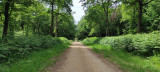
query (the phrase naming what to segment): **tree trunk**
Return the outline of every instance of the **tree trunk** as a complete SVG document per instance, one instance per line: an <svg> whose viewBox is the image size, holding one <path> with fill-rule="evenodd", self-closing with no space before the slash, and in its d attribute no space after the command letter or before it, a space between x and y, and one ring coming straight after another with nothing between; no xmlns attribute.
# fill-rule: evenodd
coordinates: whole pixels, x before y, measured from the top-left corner
<svg viewBox="0 0 160 72"><path fill-rule="evenodd" d="M59 36L58 35L57 31L58 25L58 15L56 15L56 19L55 28L55 37Z"/></svg>
<svg viewBox="0 0 160 72"><path fill-rule="evenodd" d="M5 19L4 23L3 32L2 38L6 37L7 35L8 28L9 18L9 10L11 2L11 0L8 0L5 5L5 12L4 16L5 14Z"/></svg>
<svg viewBox="0 0 160 72"><path fill-rule="evenodd" d="M143 0L139 1L139 11L138 20L139 18L138 22L138 26L137 29L138 27L137 33L140 33L141 32L141 28L142 18L142 8L143 6L142 1Z"/></svg>
<svg viewBox="0 0 160 72"><path fill-rule="evenodd" d="M107 22L106 20L107 24L107 30L106 28L107 32L107 36L110 36L109 25L108 14L109 4L110 0L108 0L107 11L106 18Z"/></svg>
<svg viewBox="0 0 160 72"><path fill-rule="evenodd" d="M54 9L54 3L52 3L51 6L52 7L51 14L52 15L51 18L52 16L51 22L50 33L51 37L53 32L53 27L54 17L53 13Z"/></svg>
<svg viewBox="0 0 160 72"><path fill-rule="evenodd" d="M40 34L40 25L41 24L37 23L38 25L37 29L37 33Z"/></svg>
<svg viewBox="0 0 160 72"><path fill-rule="evenodd" d="M28 34L29 30L29 25L27 23L27 27L26 36L29 36L29 32Z"/></svg>
<svg viewBox="0 0 160 72"><path fill-rule="evenodd" d="M2 14L0 12L0 18L2 22Z"/></svg>
<svg viewBox="0 0 160 72"><path fill-rule="evenodd" d="M108 0L107 11L106 8L103 1L102 0L103 7L106 17L106 26L107 24L106 31L106 36L107 36L111 35L109 33L109 25L108 14L108 10L109 2Z"/></svg>
<svg viewBox="0 0 160 72"><path fill-rule="evenodd" d="M22 20L21 25L21 29L24 30L24 22Z"/></svg>

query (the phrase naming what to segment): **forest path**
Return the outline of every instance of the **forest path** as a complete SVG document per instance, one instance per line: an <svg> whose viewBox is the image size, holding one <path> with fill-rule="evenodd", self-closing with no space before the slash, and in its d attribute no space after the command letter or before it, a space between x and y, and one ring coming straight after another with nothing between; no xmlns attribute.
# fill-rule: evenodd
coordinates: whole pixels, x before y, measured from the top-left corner
<svg viewBox="0 0 160 72"><path fill-rule="evenodd" d="M51 72L122 72L118 67L112 64L105 59L101 57L92 51L86 46L79 42L73 42L73 43L70 47L64 54L64 55L61 59L61 60L57 62L55 66L54 66L47 71Z"/></svg>

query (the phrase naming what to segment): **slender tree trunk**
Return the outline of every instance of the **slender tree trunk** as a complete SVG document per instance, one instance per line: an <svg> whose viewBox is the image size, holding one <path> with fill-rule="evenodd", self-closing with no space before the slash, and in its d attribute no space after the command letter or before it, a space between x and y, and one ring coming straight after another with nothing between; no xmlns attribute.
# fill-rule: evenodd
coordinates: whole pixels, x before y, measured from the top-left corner
<svg viewBox="0 0 160 72"><path fill-rule="evenodd" d="M53 29L54 17L53 13L54 9L54 3L52 3L51 6L52 7L51 14L52 16L50 17L52 17L50 30L50 34L52 37Z"/></svg>
<svg viewBox="0 0 160 72"><path fill-rule="evenodd" d="M33 26L33 33L36 34L36 26Z"/></svg>
<svg viewBox="0 0 160 72"><path fill-rule="evenodd" d="M105 8L105 5L103 3L104 12L105 10L106 20L106 27L107 25L106 30L106 37L108 34L108 28L107 30L108 26L108 19L107 12Z"/></svg>
<svg viewBox="0 0 160 72"><path fill-rule="evenodd" d="M55 28L55 37L59 36L58 35L57 28L58 30L58 15L56 15L56 19Z"/></svg>
<svg viewBox="0 0 160 72"><path fill-rule="evenodd" d="M24 22L22 20L21 25L21 29L24 30Z"/></svg>
<svg viewBox="0 0 160 72"><path fill-rule="evenodd" d="M110 0L108 0L107 11L106 17L107 23L107 36L110 36L109 25L108 14L109 4Z"/></svg>
<svg viewBox="0 0 160 72"><path fill-rule="evenodd" d="M38 22L37 33L40 34L40 24Z"/></svg>
<svg viewBox="0 0 160 72"><path fill-rule="evenodd" d="M141 31L142 18L142 8L143 6L142 1L143 0L139 1L139 11L138 20L139 18L138 22L138 26L137 29L138 27L137 33L140 33Z"/></svg>
<svg viewBox="0 0 160 72"><path fill-rule="evenodd" d="M29 36L28 31L29 33L29 27L27 23L27 27L26 36Z"/></svg>
<svg viewBox="0 0 160 72"><path fill-rule="evenodd" d="M118 36L119 36L121 32L120 29L120 24L118 24Z"/></svg>
<svg viewBox="0 0 160 72"><path fill-rule="evenodd" d="M7 35L8 28L9 18L9 10L11 2L11 0L8 0L5 5L5 12L4 16L5 14L5 19L4 23L3 32L2 38L6 37Z"/></svg>
<svg viewBox="0 0 160 72"><path fill-rule="evenodd" d="M2 22L2 14L0 12L0 18Z"/></svg>
<svg viewBox="0 0 160 72"><path fill-rule="evenodd" d="M109 2L108 0L107 11L105 5L104 6L104 2L102 2L104 11L106 16L106 23L107 27L106 28L106 36L107 36L111 35L109 33L109 25L108 14L108 10Z"/></svg>
<svg viewBox="0 0 160 72"><path fill-rule="evenodd" d="M35 27L35 31L38 35L39 33L39 26L40 28L39 24L40 25L37 18L38 17L36 13L36 22L34 23L36 23ZM37 11L36 10L36 12L37 12Z"/></svg>

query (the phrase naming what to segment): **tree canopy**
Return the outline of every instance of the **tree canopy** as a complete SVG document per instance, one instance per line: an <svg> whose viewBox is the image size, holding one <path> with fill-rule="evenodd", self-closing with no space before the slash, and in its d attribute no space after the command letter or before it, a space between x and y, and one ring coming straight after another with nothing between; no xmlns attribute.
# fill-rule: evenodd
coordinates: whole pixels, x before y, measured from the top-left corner
<svg viewBox="0 0 160 72"><path fill-rule="evenodd" d="M71 6L73 6L72 4L72 0L23 0L1 0L0 3L0 36L6 37L9 36L16 36L20 34L28 36L35 35L48 35L52 33L52 35L53 37L56 33L57 35L58 36L65 36L70 39L73 39L75 35L74 36L75 29L74 20L72 14ZM52 4L54 2L54 6L52 9ZM61 33L65 33L66 34L61 34ZM56 28L56 32L55 30ZM67 26L69 27L66 27ZM64 27L66 28L63 28ZM60 29L62 30L59 30ZM66 31L67 30L69 31ZM63 32L64 31L66 32Z"/></svg>
<svg viewBox="0 0 160 72"><path fill-rule="evenodd" d="M159 26L160 20L159 21L160 16L159 13L159 9L160 1L158 0L112 0L82 0L84 6L86 10L85 11L86 14L85 15L81 20L77 26L78 31L77 32L76 36L80 38L83 38L93 36L97 36L102 37L106 36L105 33L108 36L114 36L128 34L142 33L146 33L154 31L159 30ZM106 15L108 12L108 16ZM108 5L108 10L107 8Z"/></svg>

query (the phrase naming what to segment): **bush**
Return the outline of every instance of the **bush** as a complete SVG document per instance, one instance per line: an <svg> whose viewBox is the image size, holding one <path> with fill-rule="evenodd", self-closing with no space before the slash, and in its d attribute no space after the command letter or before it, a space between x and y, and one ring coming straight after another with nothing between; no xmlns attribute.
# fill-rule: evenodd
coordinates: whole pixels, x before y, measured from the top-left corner
<svg viewBox="0 0 160 72"><path fill-rule="evenodd" d="M132 35L126 35L126 36L112 37L106 37L99 41L101 42L98 42L102 45L109 46L107 45L111 45L114 49L122 49L131 50L127 48L129 47L131 41Z"/></svg>
<svg viewBox="0 0 160 72"><path fill-rule="evenodd" d="M134 51L138 53L144 55L148 55L146 56L150 55L154 55L152 54L160 52L159 50L160 48L160 36L159 38L160 34L159 32L153 32L149 34L137 34L133 36L132 41L130 45L130 48L134 49Z"/></svg>
<svg viewBox="0 0 160 72"><path fill-rule="evenodd" d="M100 43L98 42L102 39L101 38L95 37L89 37L91 38L87 38L82 41L86 43L86 44L89 43Z"/></svg>
<svg viewBox="0 0 160 72"><path fill-rule="evenodd" d="M13 58L22 57L26 54L31 52L35 50L42 49L50 48L51 47L55 44L69 44L70 42L69 40L63 37L56 37L56 38L49 36L35 36L27 37L23 36L19 36L17 37L16 37L12 39L8 39L8 42L4 43L1 43L0 46L0 61L3 62L10 62L14 60Z"/></svg>
<svg viewBox="0 0 160 72"><path fill-rule="evenodd" d="M130 34L122 36L109 37L105 37L101 39L101 38L94 37L90 38L87 38L83 40L83 43L87 44L88 43L96 43L107 46L110 45L116 50L121 49L125 50L129 52L133 52L133 53L141 55L148 56L155 54L160 53L160 32L156 31L148 34L138 34L132 35Z"/></svg>

